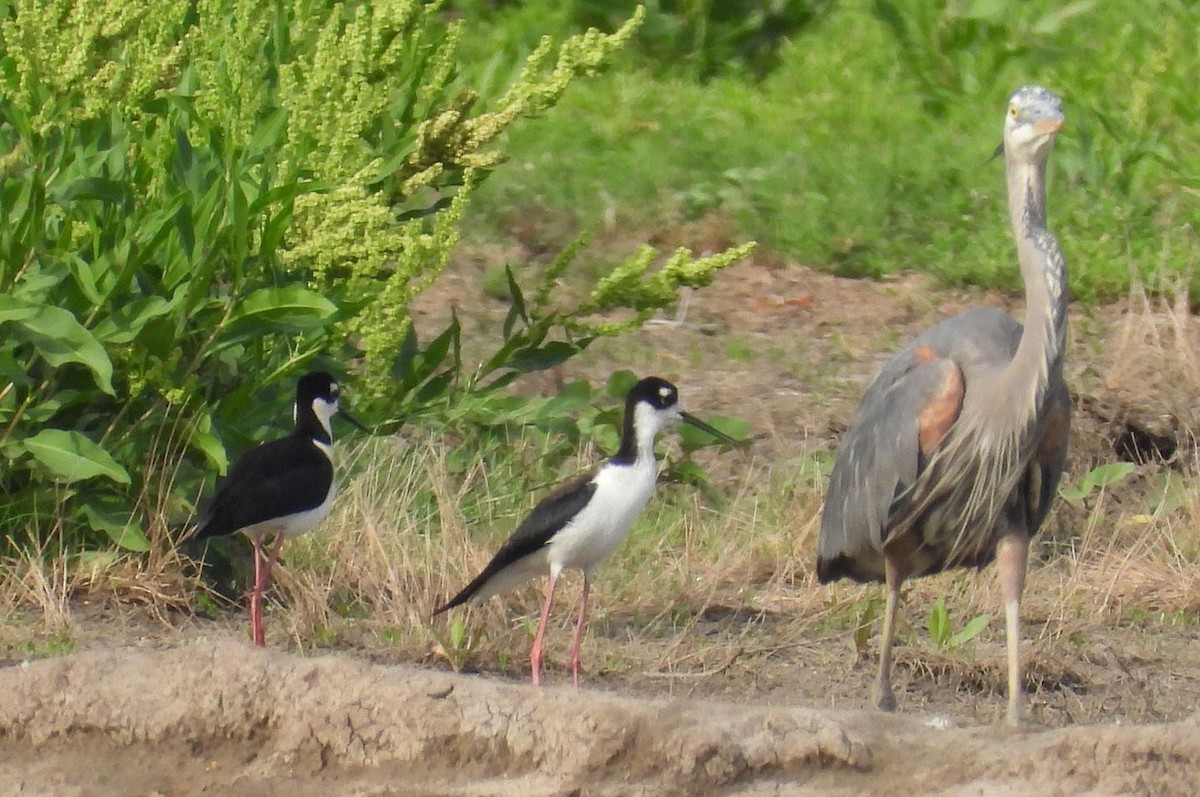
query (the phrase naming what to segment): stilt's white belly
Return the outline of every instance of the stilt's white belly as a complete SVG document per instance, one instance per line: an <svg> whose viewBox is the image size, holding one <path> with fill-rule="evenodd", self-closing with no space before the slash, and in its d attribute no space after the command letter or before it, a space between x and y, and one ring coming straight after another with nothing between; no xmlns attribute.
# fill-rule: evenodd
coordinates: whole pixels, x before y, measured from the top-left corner
<svg viewBox="0 0 1200 797"><path fill-rule="evenodd" d="M657 468L652 456L643 461L630 465L605 465L596 476L596 491L587 506L569 523L555 535L548 546L547 558L553 573L569 568L581 568L588 577L599 564L611 555L627 534L634 521L646 505L653 493L657 477Z"/></svg>
<svg viewBox="0 0 1200 797"><path fill-rule="evenodd" d="M336 480L331 480L329 489L325 498L319 505L310 509L244 527L241 531L251 538L263 539L273 534L279 534L286 538L296 537L309 531L327 517L332 507L336 493Z"/></svg>

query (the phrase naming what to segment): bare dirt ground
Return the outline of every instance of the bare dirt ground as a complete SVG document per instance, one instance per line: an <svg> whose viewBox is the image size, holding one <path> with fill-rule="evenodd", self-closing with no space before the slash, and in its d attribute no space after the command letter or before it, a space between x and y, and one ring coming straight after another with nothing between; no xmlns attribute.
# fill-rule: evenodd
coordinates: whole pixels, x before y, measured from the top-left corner
<svg viewBox="0 0 1200 797"><path fill-rule="evenodd" d="M397 795L779 795L1038 795L1193 794L1200 747L1198 721L1131 727L1112 725L1025 732L983 728L941 728L910 716L699 700L646 700L561 687L540 689L408 668L374 665L343 656L300 657L277 651L252 651L243 643L207 640L163 651L100 650L12 667L3 674L0 794L63 796L80 795Z"/></svg>
<svg viewBox="0 0 1200 797"><path fill-rule="evenodd" d="M549 688L529 688L520 672L453 675L436 656L404 660L366 644L317 654L276 635L263 652L247 644L240 613L216 621L96 599L70 607L73 654L51 658L0 657L0 795L290 795L496 795L942 795L1195 795L1200 776L1199 580L1168 572L1098 575L1068 600L1041 596L1056 567L1034 565L1025 612L1030 726L1017 732L1000 727L1004 678L1002 636L988 638L969 657L900 646L896 679L901 713L886 716L865 708L874 657L857 656L843 629L800 637L787 634L787 596L770 608L709 604L680 634L658 639L635 633L618 605L605 607L589 631L589 668L581 691L567 687L561 642L569 621L561 619L549 657ZM600 344L566 368L523 383L531 393L582 375L600 381L617 366L675 379L690 411L745 416L758 433L753 456L763 463L787 463L800 449L833 448L869 378L900 340L971 304L989 303L1019 314L1020 296L935 289L919 276L879 284L841 279L759 258L725 272L714 286L693 295L682 323L653 325L619 344ZM1175 462L1192 463L1200 337L1188 307L1134 299L1073 314L1068 376L1077 404L1068 480L1135 447L1175 446ZM466 253L414 310L421 328L434 330L452 303L466 314L466 334L493 335L504 307L482 297L479 286L497 254ZM1118 628L1061 616L1068 601L1127 618L1131 609L1181 622L1126 623ZM721 230L705 226L677 231L669 242L711 249ZM1056 539L1088 518L1084 509L1063 505L1056 515ZM949 574L933 589L948 593L969 576ZM522 263L531 255L517 247L501 256ZM1194 515L1181 544L1196 545Z"/></svg>

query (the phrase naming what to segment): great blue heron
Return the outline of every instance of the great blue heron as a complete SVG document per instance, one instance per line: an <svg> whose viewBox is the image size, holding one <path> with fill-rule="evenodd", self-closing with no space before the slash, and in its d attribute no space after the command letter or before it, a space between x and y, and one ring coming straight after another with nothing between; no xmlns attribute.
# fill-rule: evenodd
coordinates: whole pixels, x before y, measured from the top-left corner
<svg viewBox="0 0 1200 797"><path fill-rule="evenodd" d="M823 511L816 571L821 584L844 577L860 581L886 581L887 600L875 701L881 710L895 710L891 681L892 645L900 587L905 578L930 574L952 567L982 567L995 559L1005 607L1008 675L1008 723L1017 725L1022 719L1019 613L1030 540L1041 525L1054 498L1066 454L1072 403L1062 373L1067 321L1067 268L1057 241L1046 227L1045 176L1047 159L1064 121L1061 98L1043 87L1027 86L1010 95L1001 147L1005 156L1010 216L1027 297L1024 326L997 308L975 308L940 323L903 346L886 364L866 392L837 455Z"/></svg>

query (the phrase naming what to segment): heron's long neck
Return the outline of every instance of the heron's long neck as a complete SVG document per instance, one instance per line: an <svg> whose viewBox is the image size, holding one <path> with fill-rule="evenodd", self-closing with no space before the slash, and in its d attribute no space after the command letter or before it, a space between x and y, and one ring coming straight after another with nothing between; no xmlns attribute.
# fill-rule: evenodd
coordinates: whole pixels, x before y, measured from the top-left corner
<svg viewBox="0 0 1200 797"><path fill-rule="evenodd" d="M1066 281L1066 264L1056 239L1046 227L1045 191L1045 161L1038 163L1010 163L1008 167L1008 185L1011 220L1025 287L1026 307L1024 329L1016 354L1001 376L1001 389L1014 398L1011 405L1017 417L1026 420L1037 417L1036 409L1042 400L1052 375L1060 372L1066 339L1067 296Z"/></svg>

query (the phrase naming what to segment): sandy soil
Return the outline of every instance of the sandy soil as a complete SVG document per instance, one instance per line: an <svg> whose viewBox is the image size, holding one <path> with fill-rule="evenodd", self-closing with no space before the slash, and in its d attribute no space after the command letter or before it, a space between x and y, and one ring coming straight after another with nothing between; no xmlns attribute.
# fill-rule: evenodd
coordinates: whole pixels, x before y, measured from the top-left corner
<svg viewBox="0 0 1200 797"><path fill-rule="evenodd" d="M735 605L706 607L685 635L656 642L625 633L619 606L602 607L589 633L590 662L616 651L623 668L589 670L583 690L557 686L537 690L499 674L446 674L443 661L395 662L377 650L344 650L334 655L301 655L278 644L258 652L243 641L240 614L217 624L190 616L153 619L117 604L76 611L73 656L32 661L0 660L0 796L351 795L897 795L1194 795L1200 778L1200 666L1195 655L1200 634L1193 623L1137 636L1090 626L1083 642L1043 636L1054 608L1032 601L1026 610L1031 727L1015 732L995 725L1003 704L1003 650L998 644L981 645L974 659L942 662L927 651L899 649L896 674L902 713L890 716L863 709L873 664L855 660L844 633L781 641L779 616ZM783 268L762 257L723 273L716 285L694 296L683 323L651 326L618 347L596 346L566 368L523 382L522 389L541 392L578 375L603 380L621 356L678 381L689 410L753 415L757 457L783 462L801 445L833 447L869 377L901 339L968 305L986 303L1019 312L1019 296L934 289L917 276L880 284L843 280L797 267ZM1068 370L1076 401L1071 473L1112 457L1126 439L1190 444L1186 431L1197 427L1195 391L1200 334L1188 311L1135 300L1072 315L1074 335ZM528 252L463 258L414 309L421 327L435 330L452 303L466 313L466 334L493 334L504 307L479 300L483 272L499 261L524 262ZM1200 581L1171 585L1170 607L1200 608ZM701 226L667 242L715 249L721 232ZM560 652L550 651L550 683L564 683ZM1064 527L1079 519L1063 508L1059 521ZM1137 605L1156 606L1144 590Z"/></svg>
<svg viewBox="0 0 1200 797"><path fill-rule="evenodd" d="M905 792L953 797L1005 795L1192 795L1200 767L1200 718L1147 726L1104 725L1043 731L953 727L911 716L690 700L647 700L562 687L543 689L396 666L374 665L343 656L300 657L228 641L201 641L179 648L157 651L109 649L17 665L0 672L0 794L55 797L157 795L474 795L892 795Z"/></svg>

